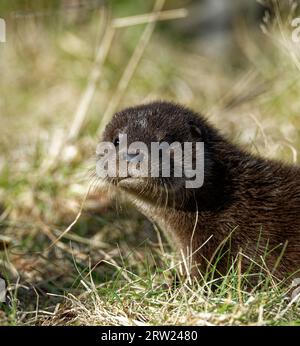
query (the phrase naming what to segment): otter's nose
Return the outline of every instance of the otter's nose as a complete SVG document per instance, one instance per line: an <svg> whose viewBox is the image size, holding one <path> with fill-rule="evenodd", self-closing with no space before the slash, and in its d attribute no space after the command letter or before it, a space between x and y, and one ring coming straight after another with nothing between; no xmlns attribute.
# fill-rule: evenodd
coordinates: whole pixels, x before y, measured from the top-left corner
<svg viewBox="0 0 300 346"><path fill-rule="evenodd" d="M138 163L143 161L144 157L145 156L141 153L137 153L133 154L126 153L125 155L124 153L124 160L126 160L128 162L133 162Z"/></svg>

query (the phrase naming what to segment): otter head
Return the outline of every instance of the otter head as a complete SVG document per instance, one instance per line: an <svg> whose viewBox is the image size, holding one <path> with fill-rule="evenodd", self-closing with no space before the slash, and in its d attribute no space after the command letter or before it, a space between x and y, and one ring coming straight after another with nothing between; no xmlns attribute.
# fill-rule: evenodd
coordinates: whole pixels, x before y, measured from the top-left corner
<svg viewBox="0 0 300 346"><path fill-rule="evenodd" d="M97 152L98 163L106 155L106 171L110 165L115 174L105 176L105 181L109 184L132 195L136 198L155 205L170 205L178 207L187 203L197 190L201 190L204 177L204 163L209 166L204 149L205 142L210 139L205 121L191 111L181 106L165 102L156 102L126 109L114 115L104 132L101 143L110 143L109 149ZM104 169L102 166L100 174L102 174ZM116 171L112 167L116 165Z"/></svg>

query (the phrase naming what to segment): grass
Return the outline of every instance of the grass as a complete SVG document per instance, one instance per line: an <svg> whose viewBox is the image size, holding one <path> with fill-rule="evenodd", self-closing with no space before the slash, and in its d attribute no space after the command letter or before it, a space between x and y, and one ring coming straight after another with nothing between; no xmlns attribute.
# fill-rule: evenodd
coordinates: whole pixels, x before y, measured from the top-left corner
<svg viewBox="0 0 300 346"><path fill-rule="evenodd" d="M298 162L299 142L299 72L300 46L292 42L287 12L277 9L275 19L264 22L263 30L249 31L241 22L236 34L239 42L238 53L223 59L209 58L201 54L192 43L162 35L162 26L156 25L150 8L141 7L138 20L146 20L145 24L136 25L137 17L116 20L117 14L113 11L91 11L82 19L54 14L49 18L23 18L9 20L7 44L0 46L0 117L0 260L1 272L9 280L12 308L1 306L0 324L9 325L155 325L159 324L202 325L300 325L300 303L289 298L293 288L284 286L262 270L260 285L249 289L246 278L239 274L238 261L234 262L226 277L215 281L209 279L191 282L184 275L185 266L166 242L159 230L129 205L113 196L92 189L85 199L90 184L89 169L94 167L93 157L100 130L116 109L154 99L176 100L204 113L225 134L251 151L288 162ZM184 10L160 15L160 20L186 15ZM161 7L164 1L158 1L155 6Z"/></svg>

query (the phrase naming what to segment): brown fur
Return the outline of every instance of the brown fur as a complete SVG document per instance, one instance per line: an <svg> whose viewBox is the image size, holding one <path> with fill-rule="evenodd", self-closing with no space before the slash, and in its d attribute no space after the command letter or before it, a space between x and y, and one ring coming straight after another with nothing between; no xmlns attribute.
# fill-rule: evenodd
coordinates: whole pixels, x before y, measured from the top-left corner
<svg viewBox="0 0 300 346"><path fill-rule="evenodd" d="M224 255L218 264L218 271L225 275L228 268L228 261L242 252L243 263L242 270L246 270L251 259L261 263L261 256L265 257L266 266L280 278L286 278L300 269L300 171L299 167L260 158L245 152L228 141L202 117L181 106L165 102L156 102L127 109L115 115L105 130L103 140L112 141L119 132L127 132L129 141L143 141L148 144L152 141L203 141L205 146L205 177L203 187L195 190L183 188L178 179L148 178L129 186L119 184L119 180L112 181L116 186L125 191L130 198L142 212L162 226L180 249L186 254L189 247L194 251L201 247L193 256L193 261L202 272L206 271L208 264L219 248ZM167 186L168 193L162 191L159 187ZM141 126L141 120L146 120L147 126ZM270 253L265 256L266 248Z"/></svg>

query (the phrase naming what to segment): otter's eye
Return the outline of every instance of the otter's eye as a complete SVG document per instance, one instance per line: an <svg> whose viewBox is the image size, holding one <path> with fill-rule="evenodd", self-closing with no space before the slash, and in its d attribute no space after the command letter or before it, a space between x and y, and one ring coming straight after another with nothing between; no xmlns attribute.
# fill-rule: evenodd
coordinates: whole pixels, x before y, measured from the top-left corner
<svg viewBox="0 0 300 346"><path fill-rule="evenodd" d="M115 147L119 146L119 135L114 139L113 143Z"/></svg>

